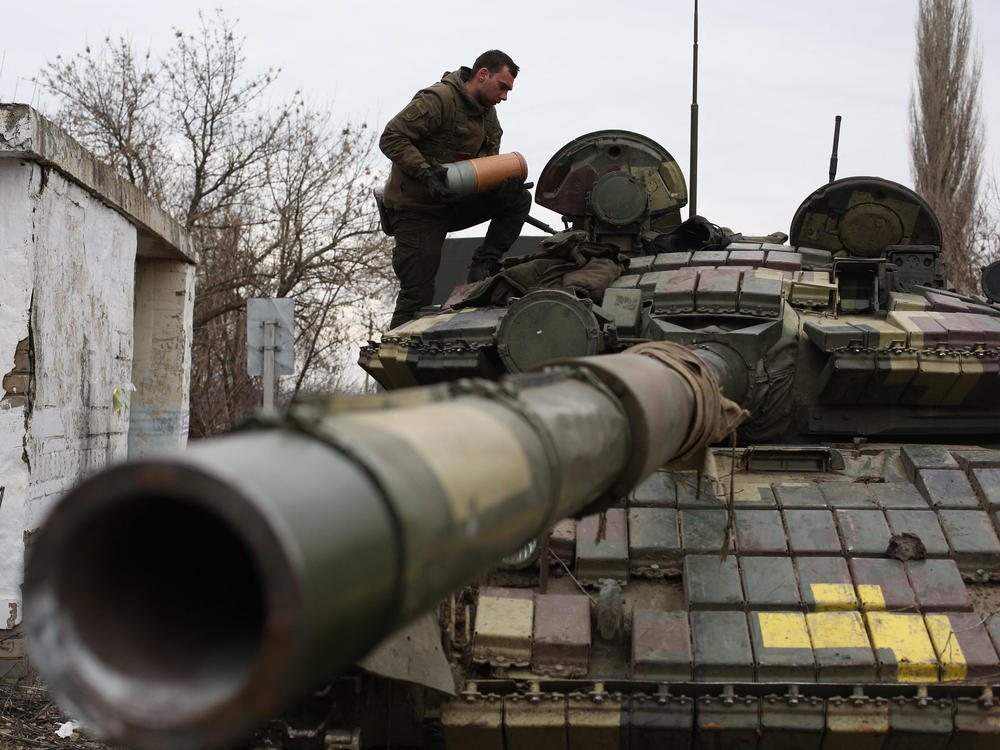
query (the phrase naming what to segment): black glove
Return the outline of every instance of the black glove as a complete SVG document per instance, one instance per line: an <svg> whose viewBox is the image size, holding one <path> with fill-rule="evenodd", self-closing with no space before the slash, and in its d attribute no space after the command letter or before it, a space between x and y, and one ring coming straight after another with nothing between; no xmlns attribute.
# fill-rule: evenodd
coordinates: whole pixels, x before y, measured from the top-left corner
<svg viewBox="0 0 1000 750"><path fill-rule="evenodd" d="M499 259L492 257L477 259L474 258L470 266L467 278L467 283L479 282L499 273L502 269Z"/></svg>
<svg viewBox="0 0 1000 750"><path fill-rule="evenodd" d="M456 192L448 187L446 182L447 174L447 170L443 167L439 165L432 165L421 172L419 178L422 183L427 188L434 200L443 203L450 203L456 200L458 196Z"/></svg>
<svg viewBox="0 0 1000 750"><path fill-rule="evenodd" d="M497 193L501 200L507 202L511 202L519 197L526 187L523 178L519 176L511 176L504 179L497 189Z"/></svg>

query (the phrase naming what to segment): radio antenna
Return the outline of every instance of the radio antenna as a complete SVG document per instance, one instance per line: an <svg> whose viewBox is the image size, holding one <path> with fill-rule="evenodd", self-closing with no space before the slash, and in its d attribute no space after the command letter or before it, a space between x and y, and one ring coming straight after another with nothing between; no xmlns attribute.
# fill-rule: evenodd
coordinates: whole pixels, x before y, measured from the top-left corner
<svg viewBox="0 0 1000 750"><path fill-rule="evenodd" d="M698 111L697 94L698 72L698 0L694 0L694 23L692 96L690 134L690 173L689 196L689 217L697 214L697 168L698 146Z"/></svg>

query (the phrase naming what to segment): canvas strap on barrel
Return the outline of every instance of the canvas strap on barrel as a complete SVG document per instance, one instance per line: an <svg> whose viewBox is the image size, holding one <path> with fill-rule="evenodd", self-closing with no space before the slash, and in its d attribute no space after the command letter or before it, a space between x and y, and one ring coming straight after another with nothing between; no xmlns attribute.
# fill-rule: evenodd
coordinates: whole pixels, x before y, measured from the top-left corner
<svg viewBox="0 0 1000 750"><path fill-rule="evenodd" d="M678 373L691 389L695 399L695 410L688 438L678 451L676 460L687 463L697 459L699 467L703 459L703 453L709 445L720 441L732 432L749 417L750 413L723 395L714 373L697 354L680 344L664 341L641 343L626 349L624 353L641 354L658 359Z"/></svg>

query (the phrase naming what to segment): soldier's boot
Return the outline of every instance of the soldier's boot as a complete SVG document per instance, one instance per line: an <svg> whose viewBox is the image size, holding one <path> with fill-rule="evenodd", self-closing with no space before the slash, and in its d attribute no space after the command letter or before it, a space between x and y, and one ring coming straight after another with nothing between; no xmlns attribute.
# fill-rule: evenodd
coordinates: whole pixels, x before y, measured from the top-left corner
<svg viewBox="0 0 1000 750"><path fill-rule="evenodd" d="M483 245L475 251L467 279L468 283L480 281L496 274L501 270L500 259L519 237L521 229L531 207L531 194L526 190L522 190L512 198L497 201L498 210L491 220Z"/></svg>

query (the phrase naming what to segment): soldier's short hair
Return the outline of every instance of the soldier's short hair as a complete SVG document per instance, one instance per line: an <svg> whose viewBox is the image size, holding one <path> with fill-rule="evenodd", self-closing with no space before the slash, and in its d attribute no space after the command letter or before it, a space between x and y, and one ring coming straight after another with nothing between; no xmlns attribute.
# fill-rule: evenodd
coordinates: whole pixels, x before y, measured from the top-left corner
<svg viewBox="0 0 1000 750"><path fill-rule="evenodd" d="M496 49L484 52L477 58L472 67L473 72L485 67L491 75L495 74L501 71L503 67L507 67L514 78L518 75L519 67L508 54Z"/></svg>

